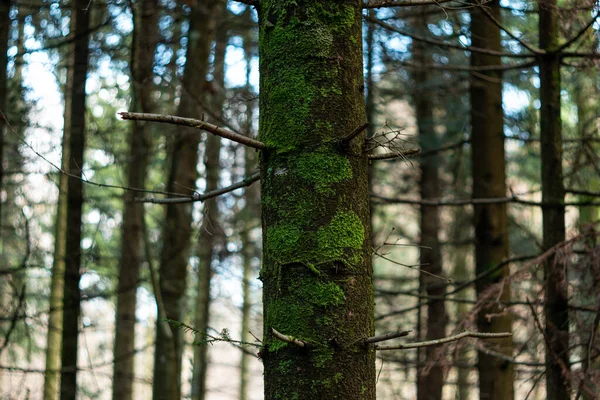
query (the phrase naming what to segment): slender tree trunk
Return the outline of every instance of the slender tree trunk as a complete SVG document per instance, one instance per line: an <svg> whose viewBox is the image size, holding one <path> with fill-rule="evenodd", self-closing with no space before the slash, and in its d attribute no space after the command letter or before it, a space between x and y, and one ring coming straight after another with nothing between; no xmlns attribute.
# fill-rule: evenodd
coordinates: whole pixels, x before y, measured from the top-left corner
<svg viewBox="0 0 600 400"><path fill-rule="evenodd" d="M552 52L559 44L559 28L557 0L539 0L539 30L540 48L546 51L546 55L542 56L540 62L540 96L541 106L540 115L542 178L542 201L548 204L543 207L543 244L545 250L565 240L565 209L563 204L565 193L563 184L561 100L560 96L561 86L560 57ZM545 335L546 339L546 381L547 399L552 400L566 400L570 398L570 383L567 375L569 371L569 327L567 274L565 265L555 257L551 257L544 264L546 287L544 311L546 319Z"/></svg>
<svg viewBox="0 0 600 400"><path fill-rule="evenodd" d="M364 153L364 133L345 145L339 141L365 122L364 86L362 63L361 1L324 0L302 1L262 0L259 11L261 89L260 138L266 147L261 156L263 239L264 258L262 271L264 312L264 347L262 353L265 369L265 399L375 399L375 351L361 342L374 333L368 187L368 163ZM272 329L308 344L302 348L278 339Z"/></svg>
<svg viewBox="0 0 600 400"><path fill-rule="evenodd" d="M60 173L58 187L58 198L56 208L53 261L50 286L49 315L45 356L46 354L43 394L45 400L56 400L59 395L61 361L63 313L63 307L65 268L67 224L67 197L69 177ZM65 171L69 169L71 124L71 103L70 94L73 76L73 66L67 63L68 76L64 100L65 100L64 119L65 123L62 140L61 168Z"/></svg>
<svg viewBox="0 0 600 400"><path fill-rule="evenodd" d="M241 329L241 339L245 342L251 342L250 325L253 298L251 288L251 279L253 275L252 262L253 258L257 256L257 246L253 242L250 235L252 228L259 219L260 194L257 185L251 185L244 190L245 207L242 216L242 230L240 236L242 244L243 269L242 282L242 293L243 297ZM253 41L254 32L247 29L244 39L244 49L246 64L246 95L248 100L246 105L245 132L246 136L253 137L253 129L254 111L251 99L255 97L250 82ZM240 383L239 400L247 400L250 380L249 375L250 355L242 350L240 364ZM245 148L245 176L249 176L257 169L257 157L255 149ZM249 6L245 15L245 19L248 23L252 23L252 13Z"/></svg>
<svg viewBox="0 0 600 400"><path fill-rule="evenodd" d="M419 281L422 293L428 296L443 296L446 288L440 284L440 279L431 275L439 276L443 275L441 248L439 241L440 224L438 207L432 206L421 206L420 224L421 228L420 245L420 260L422 271ZM414 73L415 87L414 98L419 136L419 144L423 151L438 147L438 140L435 126L432 101L427 87L431 82L428 72L423 68ZM440 355L435 347L426 347L425 352L425 363L418 365L417 374L417 400L432 400L441 399L444 382L444 371L438 359ZM420 182L421 197L423 200L439 198L440 190L439 161L436 156L421 159L420 164L421 171ZM427 307L426 330L426 340L438 339L445 336L447 318L444 300L430 301ZM428 58L425 48L421 42L415 41L413 45L413 57L417 63L426 64ZM417 24L420 30L427 30L427 21L425 15L418 17Z"/></svg>
<svg viewBox="0 0 600 400"><path fill-rule="evenodd" d="M7 57L8 47L8 39L11 24L9 15L11 4L11 0L0 0L0 110L3 115L0 115L0 191L2 190L4 182L4 148L6 123L5 118L7 118L7 100L8 96L7 73L8 55ZM0 222L2 215L2 202L0 202ZM2 237L2 228L0 225L0 242ZM0 247L3 253L4 248Z"/></svg>
<svg viewBox="0 0 600 400"><path fill-rule="evenodd" d="M143 238L142 221L144 209L142 203L134 201L137 193L126 191L124 198L124 205L118 285L114 353L115 359L113 383L113 400L127 400L133 398L133 383L134 371L136 294L139 281L139 272L142 259L142 242ZM154 54L158 40L158 4L156 0L142 0L138 3L132 4L132 10L134 25L131 63L132 91L132 109L137 112L152 113L155 109L152 98ZM129 140L130 148L127 163L127 187L144 188L147 170L149 153L151 147L149 125L142 121L133 121Z"/></svg>
<svg viewBox="0 0 600 400"><path fill-rule="evenodd" d="M160 267L160 291L167 319L178 321L183 320L187 269L190 248L192 213L192 204L175 205L171 204L167 206ZM215 2L199 2L191 9L186 66L183 77L182 92L178 113L182 116L199 118L203 113L198 101L201 97L205 82L211 45L215 26ZM181 361L184 342L182 332L176 329L171 336L158 320L154 365L153 398L169 400L181 398ZM199 132L192 128L183 128L177 127L170 154L171 168L167 186L170 192L181 191L181 188L189 188L189 193L194 190L197 177L198 149L200 138Z"/></svg>
<svg viewBox="0 0 600 400"><path fill-rule="evenodd" d="M473 189L473 198L497 198L506 196L506 184L504 140L504 117L502 105L502 73L497 71L472 74L470 91L471 101L472 146L471 150ZM508 256L508 229L506 204L474 205L474 219L476 243L475 252L476 274L482 273L504 261ZM514 377L513 364L478 351L478 366L480 399L510 400L514 397L513 383ZM500 29L482 13L479 7L473 7L471 13L472 46L493 50L498 52L502 51ZM479 332L512 332L512 316L496 306L482 308L477 317L477 324ZM492 285L506 277L510 273L507 265L496 273L477 281L476 290L479 298ZM501 65L501 57L475 52L471 52L471 65L475 67L485 65ZM512 357L512 339L508 338L497 342L499 346L496 350ZM495 18L501 19L499 0L494 0L486 6ZM510 301L510 286L504 284L501 301Z"/></svg>
<svg viewBox="0 0 600 400"><path fill-rule="evenodd" d="M8 47L8 40L11 23L9 15L11 4L11 0L0 0L0 110L2 113L0 116L0 193L5 189L4 174L4 153L6 129L6 123L7 113L6 109L8 93L7 74L7 67L8 59L7 55ZM4 240L4 227L2 223L4 210L3 203L0 198L0 264L4 266L6 263ZM4 309L7 302L6 284L3 276L0 280L0 308ZM0 370L0 386L2 386L4 373ZM4 357L0 357L0 362L2 361ZM4 390L0 390L1 396Z"/></svg>
<svg viewBox="0 0 600 400"><path fill-rule="evenodd" d="M65 270L64 278L62 355L61 388L61 400L75 400L77 392L77 371L78 339L80 308L80 291L79 287L81 255L81 234L83 199L83 183L81 179L83 166L83 157L85 145L85 128L86 98L85 87L88 67L89 41L88 31L89 27L90 12L87 0L75 0L72 7L71 18L71 35L74 39L74 48L70 61L65 101L65 130L69 139L69 157L68 170L70 174L67 193Z"/></svg>
<svg viewBox="0 0 600 400"><path fill-rule="evenodd" d="M217 199L213 198L204 202L203 220L200 229L198 241L198 255L199 256L197 294L195 316L195 328L201 332L195 339L200 342L206 339L208 331L210 316L210 293L213 270L211 265L214 253L214 247L218 241L222 241L224 234L219 222ZM223 6L222 9L217 10L219 27L215 36L215 43L213 77L213 82L216 89L210 102L211 112L220 120L224 99L225 71L225 56L228 40L228 32L223 23L226 10ZM215 191L218 187L221 168L220 163L221 137L214 135L208 134L206 141L204 159L206 179L206 192ZM192 400L205 400L207 385L206 379L208 364L208 344L194 346L194 360L192 382Z"/></svg>

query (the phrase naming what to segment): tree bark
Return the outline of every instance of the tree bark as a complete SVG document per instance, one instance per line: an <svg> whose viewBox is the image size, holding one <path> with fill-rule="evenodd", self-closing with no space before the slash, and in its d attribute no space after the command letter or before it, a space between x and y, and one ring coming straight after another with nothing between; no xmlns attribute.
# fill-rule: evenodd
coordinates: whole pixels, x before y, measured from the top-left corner
<svg viewBox="0 0 600 400"><path fill-rule="evenodd" d="M561 100L560 96L561 86L560 57L552 51L559 46L559 29L557 0L539 0L539 32L540 48L547 53L540 58L539 68L541 109L540 110L542 201L550 204L543 207L543 246L546 250L565 240L565 209L563 204L565 193L563 181L562 160L562 137ZM570 398L570 384L567 375L569 371L569 350L568 284L566 266L555 257L550 257L544 264L544 274L546 282L546 288L544 309L546 322L545 333L546 341L546 390L548 400L566 400Z"/></svg>
<svg viewBox="0 0 600 400"><path fill-rule="evenodd" d="M183 320L187 269L190 249L192 210L191 204L168 204L167 208L159 273L161 294L167 319L178 321ZM179 116L200 118L202 114L202 108L199 102L206 79L211 45L214 33L216 2L197 2L191 11L186 62L182 85L182 93L178 112ZM182 330L174 330L170 336L161 321L157 321L157 334L154 363L153 399L169 400L181 398L181 360L184 343ZM198 131L192 128L177 127L170 152L171 168L167 185L169 193L179 191L183 188L189 188L189 193L193 191L197 177L198 149L200 138Z"/></svg>
<svg viewBox="0 0 600 400"><path fill-rule="evenodd" d="M440 280L431 275L439 276L443 275L441 248L439 241L440 222L438 206L421 206L420 219L421 232L420 237L420 260L421 268L424 272L419 275L420 291L428 296L434 296L439 298L445 294L445 286L439 285ZM415 88L414 98L419 136L419 144L423 152L439 147L434 118L431 97L427 86L431 84L429 73L424 69L420 69L414 73ZM419 362L417 373L417 400L432 400L441 399L444 382L444 371L439 361L439 351L434 347L426 347L425 352L425 358L424 363ZM439 161L438 157L421 158L420 165L421 172L420 181L421 200L438 199L440 192ZM447 320L444 300L430 301L427 307L426 330L426 340L438 339L445 336ZM423 64L427 63L428 56L425 48L421 42L415 41L412 49L415 62ZM427 18L423 15L418 17L417 24L419 30L427 30Z"/></svg>
<svg viewBox="0 0 600 400"><path fill-rule="evenodd" d="M80 291L79 287L81 256L81 234L83 199L83 183L81 179L83 166L83 157L85 145L85 130L86 98L85 87L88 67L89 41L89 22L91 10L88 9L88 0L75 0L72 7L71 16L71 35L74 39L74 47L70 62L67 80L67 91L65 97L65 130L69 139L69 157L68 170L70 174L67 192L65 271L64 278L62 355L61 360L62 369L61 374L61 400L75 400L77 392L77 371L78 339L80 308Z"/></svg>
<svg viewBox="0 0 600 400"><path fill-rule="evenodd" d="M134 374L136 297L139 280L139 272L142 259L142 242L143 238L142 221L144 209L143 203L134 201L137 193L126 191L124 197L124 204L118 284L114 354L115 358L113 384L113 400L125 400L133 398L133 380ZM132 13L134 21L133 40L130 72L132 80L132 103L131 108L137 112L153 113L155 109L152 98L154 54L158 40L158 21L159 13L157 0L142 0L138 3L132 4ZM133 121L129 138L130 148L127 163L127 187L144 188L151 142L149 125L142 121Z"/></svg>
<svg viewBox="0 0 600 400"><path fill-rule="evenodd" d="M364 86L362 60L361 1L324 0L301 1L262 0L259 8L261 89L260 106L260 140L267 146L261 155L261 176L264 261L261 276L263 283L264 323L263 358L265 370L265 399L375 399L375 351L364 344L363 339L374 334L368 187L368 160L363 153L365 132L344 146L342 139L365 122ZM276 338L273 329L307 344L301 347Z"/></svg>
<svg viewBox="0 0 600 400"><path fill-rule="evenodd" d="M215 245L225 237L220 225L216 198L211 198L204 202L203 218L198 239L198 254L199 260L197 282L197 296L195 310L195 328L201 333L196 336L196 341L205 341L209 325L211 300L210 295L212 275L213 274L212 263ZM213 75L213 84L216 88L210 100L211 111L217 119L221 117L224 99L225 71L225 56L228 40L228 30L223 24L226 8L220 7L215 12L218 16L217 23L221 24L215 36L215 43ZM221 140L219 136L208 134L205 146L204 160L206 179L206 192L217 191L221 169L220 162ZM194 345L194 360L192 382L192 400L205 400L207 385L206 379L208 366L208 344Z"/></svg>
<svg viewBox="0 0 600 400"><path fill-rule="evenodd" d="M504 138L504 118L502 102L502 71L490 71L471 75L470 97L471 101L471 160L474 198L496 198L506 196L506 184ZM475 273L480 274L509 258L508 228L506 204L474 205L475 245ZM478 363L480 399L508 400L514 397L513 381L514 377L514 364L478 351ZM500 29L482 13L479 7L473 7L471 11L472 46L502 52ZM512 317L508 312L496 306L487 306L478 313L477 324L479 332L512 332ZM506 277L509 273L508 265L496 273L477 281L476 288L478 299L492 285ZM471 52L471 65L475 67L486 65L502 65L501 58L497 56ZM508 338L497 341L497 350L512 357L512 338ZM485 7L497 20L501 19L501 14L499 0L494 0ZM502 302L510 302L510 285L505 285L500 298Z"/></svg>

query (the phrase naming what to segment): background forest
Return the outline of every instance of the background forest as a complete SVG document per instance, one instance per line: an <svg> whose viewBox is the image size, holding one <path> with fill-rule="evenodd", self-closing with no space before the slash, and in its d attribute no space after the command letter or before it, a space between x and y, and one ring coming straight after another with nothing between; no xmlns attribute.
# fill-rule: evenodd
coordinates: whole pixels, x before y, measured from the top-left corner
<svg viewBox="0 0 600 400"><path fill-rule="evenodd" d="M262 307L270 299L269 268L284 239L263 228L272 222L273 198L264 164L270 144L266 130L278 123L262 112L274 103L304 102L294 90L283 94L269 77L280 65L270 38L282 22L271 17L276 10L312 9L323 0L274 1L192 0L0 0L0 399L263 399L321 398L343 380L340 372L330 367L312 396L270 395L283 379L298 387L306 383L294 358L272 361L275 353L303 359L306 349L325 351L299 332L273 330L273 307ZM349 1L362 15L362 42L365 121L340 141L348 149L357 137L368 159L370 225L358 242L372 255L371 292L363 300L375 304L374 327L378 335L363 339L376 361L357 396L377 392L377 399L596 399L600 390L600 114L600 3L594 0L394 0ZM324 166L301 172L307 181L325 178L337 185L339 162L333 157ZM355 242L335 216L323 233L350 248ZM311 311L339 305L335 293L318 298L304 294ZM325 15L301 22L310 28L335 19L339 0ZM332 188L316 183L310 197L330 196ZM295 122L303 109L290 107L281 124ZM303 188L286 197L302 209ZM294 322L305 309L302 304L283 316ZM318 93L328 100L340 94L323 89ZM306 264L319 277L318 262ZM308 35L295 38L299 49ZM160 114L151 117L121 112ZM360 52L360 39L351 45Z"/></svg>

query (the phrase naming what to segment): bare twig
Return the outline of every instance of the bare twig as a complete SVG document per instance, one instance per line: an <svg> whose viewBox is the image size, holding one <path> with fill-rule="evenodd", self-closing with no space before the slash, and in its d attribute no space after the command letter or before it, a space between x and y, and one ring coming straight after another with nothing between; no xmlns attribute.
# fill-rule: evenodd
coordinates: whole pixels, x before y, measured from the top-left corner
<svg viewBox="0 0 600 400"><path fill-rule="evenodd" d="M24 306L25 298L25 286L23 286L18 298L18 303L14 311L10 326L6 332L4 336L4 342L0 348L0 356L8 346L10 342L10 338L19 320L19 315Z"/></svg>
<svg viewBox="0 0 600 400"><path fill-rule="evenodd" d="M596 21L600 16L600 10L598 11L597 11L593 18L574 36L569 40L562 45L557 49L554 51L559 54L563 50L567 48L581 38L581 37Z"/></svg>
<svg viewBox="0 0 600 400"><path fill-rule="evenodd" d="M126 120L138 120L165 123L182 126L185 126L209 132L216 135L259 150L265 149L264 143L239 134L198 119L189 118L167 115L143 113L120 112L119 115Z"/></svg>
<svg viewBox="0 0 600 400"><path fill-rule="evenodd" d="M191 196L186 197L168 198L164 199L150 198L135 199L140 202L159 204L176 204L203 201L228 193L241 188L249 186L260 179L260 173L256 173L239 182L224 188L201 194L195 193Z"/></svg>
<svg viewBox="0 0 600 400"><path fill-rule="evenodd" d="M368 155L368 159L372 161L383 160L388 160L398 158L406 159L404 158L412 157L420 153L420 149L411 149L401 152L390 152L379 154L372 154Z"/></svg>
<svg viewBox="0 0 600 400"><path fill-rule="evenodd" d="M285 335L279 332L275 329L271 327L271 331L274 336L278 339L287 343L289 343L301 348L305 348L310 347L308 343L304 341Z"/></svg>
<svg viewBox="0 0 600 400"><path fill-rule="evenodd" d="M367 121L366 123L365 123L358 127L352 132L349 135L342 139L342 144L346 146L349 145L352 140L361 133L370 125Z"/></svg>
<svg viewBox="0 0 600 400"><path fill-rule="evenodd" d="M449 2L454 0L371 0L363 3L363 9L383 8L398 7L414 6L429 5L438 5Z"/></svg>
<svg viewBox="0 0 600 400"><path fill-rule="evenodd" d="M420 342L410 343L401 345L385 346L376 346L376 350L390 350L407 349L427 347L458 341L458 340L469 337L484 339L504 338L512 336L512 333L508 332L498 333L483 333L467 331L456 335L438 339Z"/></svg>
<svg viewBox="0 0 600 400"><path fill-rule="evenodd" d="M556 205L548 202L537 202L523 199L515 195L509 197L493 198L458 199L450 200L434 199L420 200L404 198L396 198L396 199L375 194L371 194L372 198L379 200L384 204L407 204L427 206L462 206L488 204L497 204L514 203L529 206L538 207ZM588 201L581 201L579 202L562 202L561 205L568 206L575 206L580 207L585 206L594 207L600 205L600 202Z"/></svg>
<svg viewBox="0 0 600 400"><path fill-rule="evenodd" d="M515 40L525 48L531 52L537 55L542 55L547 53L544 50L536 48L532 46L520 38L510 31L504 26L484 7L480 7L480 9L487 17L491 21L500 29L502 30L509 36Z"/></svg>
<svg viewBox="0 0 600 400"><path fill-rule="evenodd" d="M412 331L411 330L399 331L401 330L394 332L392 332L364 339L364 343L369 344L376 343L402 337L408 336Z"/></svg>
<svg viewBox="0 0 600 400"><path fill-rule="evenodd" d="M398 33L403 36L406 36L414 40L446 48L472 52L490 55L501 56L515 58L527 58L535 56L531 54L519 54L499 51L471 46L467 46L450 43L441 40L433 39L418 35L404 30L373 17L366 17L367 20L375 23L387 30Z"/></svg>

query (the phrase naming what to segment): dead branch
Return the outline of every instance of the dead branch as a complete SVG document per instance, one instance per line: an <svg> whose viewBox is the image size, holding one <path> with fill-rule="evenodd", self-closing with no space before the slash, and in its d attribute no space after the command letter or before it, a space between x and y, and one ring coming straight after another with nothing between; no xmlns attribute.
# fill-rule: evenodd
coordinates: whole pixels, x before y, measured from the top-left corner
<svg viewBox="0 0 600 400"><path fill-rule="evenodd" d="M260 173L256 173L239 182L224 188L205 193L203 194L195 193L191 196L186 197L168 198L164 199L150 198L146 198L136 199L136 201L147 203L162 204L177 204L204 201L233 191L242 188L249 186L260 179Z"/></svg>
<svg viewBox="0 0 600 400"><path fill-rule="evenodd" d="M459 334L439 339L419 342L409 343L401 345L385 346L375 346L376 350L388 350L409 349L427 347L458 341L458 340L469 337L484 339L504 338L512 336L512 333L508 332L496 333L483 333L468 331L466 331Z"/></svg>
<svg viewBox="0 0 600 400"><path fill-rule="evenodd" d="M283 334L279 332L273 328L271 328L271 331L274 336L278 339L287 343L289 343L301 348L303 348L310 347L308 342L303 341Z"/></svg>
<svg viewBox="0 0 600 400"><path fill-rule="evenodd" d="M411 330L399 331L401 330L394 332L392 332L372 337L371 337L364 339L364 344L369 344L376 343L402 337L408 336L412 331Z"/></svg>
<svg viewBox="0 0 600 400"><path fill-rule="evenodd" d="M120 112L119 115L126 120L135 120L157 122L190 127L206 131L213 134L256 149L261 150L265 149L264 143L247 137L226 129L217 126L201 120L176 116L144 113L140 113Z"/></svg>

